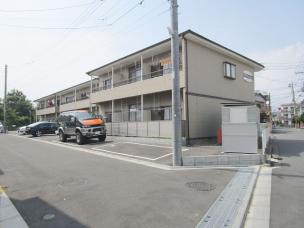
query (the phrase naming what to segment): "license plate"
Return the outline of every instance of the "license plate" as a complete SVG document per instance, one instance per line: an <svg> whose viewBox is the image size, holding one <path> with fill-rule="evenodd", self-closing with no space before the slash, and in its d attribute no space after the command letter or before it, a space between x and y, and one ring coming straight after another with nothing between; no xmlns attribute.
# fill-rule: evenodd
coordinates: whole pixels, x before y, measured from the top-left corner
<svg viewBox="0 0 304 228"><path fill-rule="evenodd" d="M97 135L101 134L101 131L95 131L94 133Z"/></svg>

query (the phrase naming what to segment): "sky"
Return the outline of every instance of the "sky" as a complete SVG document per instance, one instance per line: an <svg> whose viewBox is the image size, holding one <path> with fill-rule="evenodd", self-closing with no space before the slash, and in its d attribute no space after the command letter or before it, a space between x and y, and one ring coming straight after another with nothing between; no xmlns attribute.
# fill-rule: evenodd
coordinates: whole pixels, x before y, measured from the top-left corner
<svg viewBox="0 0 304 228"><path fill-rule="evenodd" d="M4 65L8 64L8 90L15 88L23 91L29 99L33 100L90 79L85 73L100 66L169 37L167 28L170 24L169 2L165 0L145 0L140 4L142 0L31 0L24 1L16 0L1 0L0 12L0 98L4 92ZM282 103L291 102L291 89L287 86L293 82L296 89L296 95L298 102L302 99L300 90L303 84L304 75L298 72L304 72L304 32L303 28L304 14L304 1L300 0L285 1L281 0L179 0L179 32L190 29L206 37L265 65L265 70L256 73L255 89L265 91L272 94L272 104L276 108Z"/></svg>

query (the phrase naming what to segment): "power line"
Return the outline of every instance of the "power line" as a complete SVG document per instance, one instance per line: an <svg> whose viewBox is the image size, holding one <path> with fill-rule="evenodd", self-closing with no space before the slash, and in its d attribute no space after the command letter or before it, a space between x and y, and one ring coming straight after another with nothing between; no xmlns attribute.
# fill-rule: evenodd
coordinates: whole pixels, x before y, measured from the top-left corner
<svg viewBox="0 0 304 228"><path fill-rule="evenodd" d="M90 1L92 2L81 4L68 6L62 7L53 8L39 9L32 9L16 10L12 10L0 9L0 12L7 13L12 13L29 12L37 12L54 11L63 10L67 9L76 8L88 5L95 3L95 1ZM102 1L104 0L100 0Z"/></svg>
<svg viewBox="0 0 304 228"><path fill-rule="evenodd" d="M124 4L119 7L120 3L124 2L123 1L119 1L119 0L115 2L114 3L107 11L106 9L106 12L101 16L103 17L99 20L103 20L103 21L107 19L107 16L111 13L113 15L117 14L115 13L116 11L120 12L116 9L118 8L119 10L120 8L124 9L131 3L132 3L131 1L127 1L127 4Z"/></svg>
<svg viewBox="0 0 304 228"><path fill-rule="evenodd" d="M153 12L155 11L153 10L160 8L158 7L164 4L159 4L161 5L158 5L147 13L135 20L134 19L134 23L130 23L133 24L137 22L143 22L136 26L132 27L132 28L127 30L114 33L113 37L116 37L121 36L121 33L128 33L133 31L141 27L138 27L143 24L148 24L144 22L146 21L144 20L138 20L145 17ZM84 52L83 52L70 61L69 60L68 65L75 62L77 60L84 55L84 53L90 52L91 50L95 48L94 46L90 48L89 48ZM164 13L169 12L170 8L168 9L160 11L162 12L157 13L157 16L163 15ZM104 31L108 28L110 28L111 27L106 27L102 30ZM145 18L147 19L151 18L149 17ZM67 64L64 64L64 66L67 66ZM154 17L154 15L150 16L153 17ZM106 43L105 44L106 46Z"/></svg>
<svg viewBox="0 0 304 228"><path fill-rule="evenodd" d="M131 12L135 9L143 4L144 0L141 0L141 1L137 3L131 8L117 18L112 22L109 24L108 25L108 26L112 26L113 25L123 18L125 16Z"/></svg>
<svg viewBox="0 0 304 228"><path fill-rule="evenodd" d="M97 2L93 5L91 5L84 10L79 16L74 19L70 25L71 26L78 26L83 23L106 1L104 0L103 1ZM34 57L34 60L31 60L24 64L25 65L30 65L37 62L39 59L47 54L49 54L48 50L54 51L55 50L64 42L67 37L71 34L72 30L66 30L66 32L63 37L63 38L58 41L55 45L44 50Z"/></svg>

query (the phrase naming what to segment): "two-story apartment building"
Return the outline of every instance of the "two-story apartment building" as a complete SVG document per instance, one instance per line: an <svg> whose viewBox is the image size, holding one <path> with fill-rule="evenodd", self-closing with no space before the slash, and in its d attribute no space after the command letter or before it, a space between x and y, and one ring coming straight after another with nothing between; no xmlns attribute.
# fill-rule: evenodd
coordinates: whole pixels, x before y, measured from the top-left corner
<svg viewBox="0 0 304 228"><path fill-rule="evenodd" d="M78 109L85 109L89 110L92 106L90 102L91 85L91 81L86 81L86 82L73 86L69 88L65 89L35 100L37 104L36 111L37 120L43 120L54 121L59 114L61 112ZM93 81L91 86L94 88L99 86L97 82Z"/></svg>
<svg viewBox="0 0 304 228"><path fill-rule="evenodd" d="M294 125L293 120L294 116L299 116L303 113L304 109L304 104L300 103L295 103L297 104L291 103L285 103L287 104L282 104L280 108L280 112L282 117L282 124L287 127L290 127Z"/></svg>
<svg viewBox="0 0 304 228"><path fill-rule="evenodd" d="M116 135L151 137L172 137L172 113L171 109L172 103L171 91L172 87L171 70L171 50L170 39L168 39L92 70L87 73L91 78L91 82L85 82L91 85L90 91L89 105L95 106L95 111L104 116L107 121L107 127L109 134ZM254 89L254 72L264 69L262 65L252 60L189 30L180 34L180 88L183 132L183 138L189 142L198 139L216 136L217 129L221 126L221 103L237 102L254 104L255 100ZM78 101L72 99L74 90L74 98L77 91L73 87L36 101L40 102L50 97L60 97L60 101L70 92L73 104L69 107L77 108ZM58 102L60 112L63 104Z"/></svg>

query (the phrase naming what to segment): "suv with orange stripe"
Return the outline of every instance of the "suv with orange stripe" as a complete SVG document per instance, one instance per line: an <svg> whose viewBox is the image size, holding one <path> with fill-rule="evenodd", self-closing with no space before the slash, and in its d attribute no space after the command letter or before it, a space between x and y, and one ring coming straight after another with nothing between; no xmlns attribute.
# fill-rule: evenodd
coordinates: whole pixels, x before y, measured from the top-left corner
<svg viewBox="0 0 304 228"><path fill-rule="evenodd" d="M60 142L66 142L67 138L76 137L76 142L80 145L85 143L86 139L91 138L97 138L101 141L105 141L106 137L106 129L104 121L101 117L98 117L91 113L85 110L78 110L74 111L65 112L61 113L58 119L59 124L58 133Z"/></svg>

